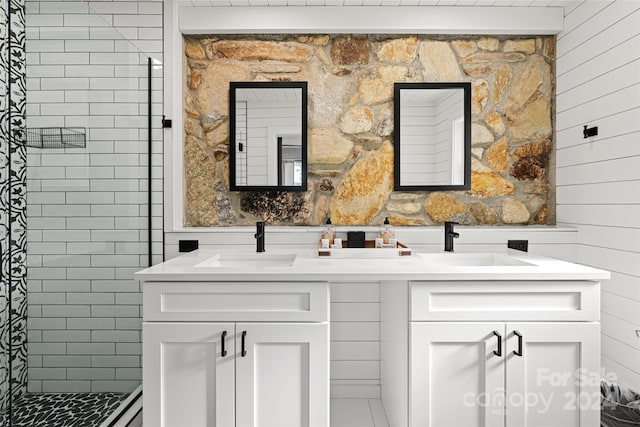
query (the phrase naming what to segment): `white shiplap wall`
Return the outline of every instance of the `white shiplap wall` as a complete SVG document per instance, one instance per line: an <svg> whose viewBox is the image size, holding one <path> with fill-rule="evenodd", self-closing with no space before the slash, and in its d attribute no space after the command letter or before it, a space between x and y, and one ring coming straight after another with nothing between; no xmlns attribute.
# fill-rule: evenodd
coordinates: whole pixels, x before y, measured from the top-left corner
<svg viewBox="0 0 640 427"><path fill-rule="evenodd" d="M141 380L141 301L139 283L133 280L133 273L147 265L148 162L147 153L147 56L162 61L163 1L26 1L27 42L27 127L87 127L87 148L67 149L28 149L27 171L28 355L28 391L33 392L69 392L132 391ZM162 69L153 67L153 201L155 262L162 261L162 135L160 127L162 104Z"/></svg>
<svg viewBox="0 0 640 427"><path fill-rule="evenodd" d="M578 1L565 8L565 30L558 36L557 53L557 139L557 216L559 225L571 225L578 228L578 262L612 271L612 279L602 284L602 363L605 371L616 375L620 383L640 390L640 1ZM583 125L598 126L600 135L583 140Z"/></svg>
<svg viewBox="0 0 640 427"><path fill-rule="evenodd" d="M437 118L436 108L432 105L413 105L411 106L402 106L402 124L400 132L401 145L400 154L402 166L401 181L402 185L419 185L425 182L437 181L437 163L433 159L437 152L436 132Z"/></svg>

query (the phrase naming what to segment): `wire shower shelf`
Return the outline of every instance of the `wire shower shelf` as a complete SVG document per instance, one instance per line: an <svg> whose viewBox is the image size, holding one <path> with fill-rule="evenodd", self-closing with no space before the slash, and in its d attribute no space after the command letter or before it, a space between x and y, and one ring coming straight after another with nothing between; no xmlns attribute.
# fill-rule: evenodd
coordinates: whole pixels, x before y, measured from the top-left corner
<svg viewBox="0 0 640 427"><path fill-rule="evenodd" d="M86 148L86 128L49 127L42 128L26 128L26 146L43 149L83 148Z"/></svg>

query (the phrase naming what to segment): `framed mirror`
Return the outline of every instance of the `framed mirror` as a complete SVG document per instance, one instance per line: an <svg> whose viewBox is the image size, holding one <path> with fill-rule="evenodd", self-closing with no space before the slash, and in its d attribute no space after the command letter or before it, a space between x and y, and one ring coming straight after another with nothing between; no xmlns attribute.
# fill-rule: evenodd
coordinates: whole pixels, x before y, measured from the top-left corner
<svg viewBox="0 0 640 427"><path fill-rule="evenodd" d="M307 191L307 82L230 82L230 191Z"/></svg>
<svg viewBox="0 0 640 427"><path fill-rule="evenodd" d="M465 82L453 83L394 83L394 189L406 191L431 191L470 190L471 178L471 83Z"/></svg>

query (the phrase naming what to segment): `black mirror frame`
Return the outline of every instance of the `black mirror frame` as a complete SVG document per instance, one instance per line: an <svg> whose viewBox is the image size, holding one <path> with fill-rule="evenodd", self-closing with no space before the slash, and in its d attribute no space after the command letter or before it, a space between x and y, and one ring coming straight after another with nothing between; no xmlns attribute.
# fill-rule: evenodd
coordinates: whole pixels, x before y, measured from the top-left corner
<svg viewBox="0 0 640 427"><path fill-rule="evenodd" d="M394 83L394 190L399 191L452 191L469 190L471 187L471 82L425 82L423 83ZM403 89L451 89L453 88L460 88L464 90L464 151L465 155L464 164L464 184L460 185L401 185L400 180L400 151L401 147L400 134L401 115L400 112L400 91Z"/></svg>
<svg viewBox="0 0 640 427"><path fill-rule="evenodd" d="M308 126L307 81L301 82L230 82L229 103L229 181L230 191L276 192L303 192L307 191L307 141ZM235 184L236 172L236 119L235 115L236 89L241 89L243 88L293 88L302 89L302 98L301 103L302 113L301 118L302 142L302 185L298 186L282 186L278 185L266 186L239 186Z"/></svg>

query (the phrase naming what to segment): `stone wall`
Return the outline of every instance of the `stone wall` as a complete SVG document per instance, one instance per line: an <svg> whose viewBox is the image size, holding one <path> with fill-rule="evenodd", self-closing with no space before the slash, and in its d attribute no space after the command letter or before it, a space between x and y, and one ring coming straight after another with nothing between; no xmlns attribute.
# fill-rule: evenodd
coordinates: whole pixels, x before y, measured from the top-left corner
<svg viewBox="0 0 640 427"><path fill-rule="evenodd" d="M284 225L320 225L330 216L334 224L355 225L380 225L386 216L395 225L430 225L452 220L465 224L555 224L555 201L552 168L555 38L547 36L519 38L512 37L354 36L293 36L217 37L202 36L185 38L184 110L185 226L225 226L253 224L257 220ZM309 93L308 110L308 191L304 193L228 192L229 148L228 94L230 81L307 81ZM470 191L440 192L393 192L393 82L471 81L472 85L472 183Z"/></svg>

